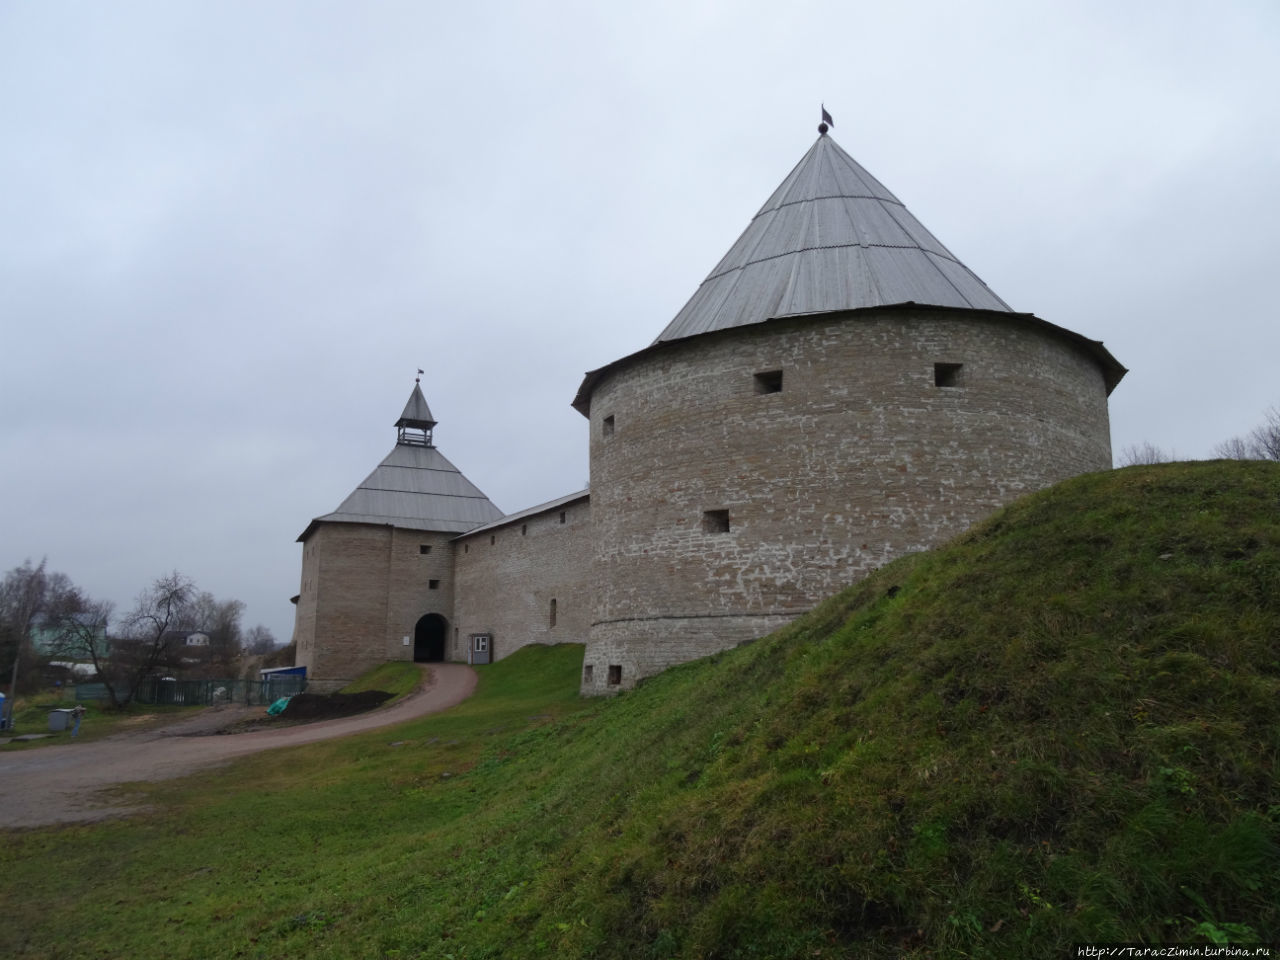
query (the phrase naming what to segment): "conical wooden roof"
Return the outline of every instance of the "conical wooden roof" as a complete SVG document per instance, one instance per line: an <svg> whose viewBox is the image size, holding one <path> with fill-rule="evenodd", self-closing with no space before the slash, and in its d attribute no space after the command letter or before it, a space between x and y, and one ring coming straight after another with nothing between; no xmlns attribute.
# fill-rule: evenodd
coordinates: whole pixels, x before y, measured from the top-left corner
<svg viewBox="0 0 1280 960"><path fill-rule="evenodd" d="M906 303L1002 311L1012 310L929 232L894 195L847 154L829 135L823 133L750 222L749 226L654 343L778 318Z"/></svg>

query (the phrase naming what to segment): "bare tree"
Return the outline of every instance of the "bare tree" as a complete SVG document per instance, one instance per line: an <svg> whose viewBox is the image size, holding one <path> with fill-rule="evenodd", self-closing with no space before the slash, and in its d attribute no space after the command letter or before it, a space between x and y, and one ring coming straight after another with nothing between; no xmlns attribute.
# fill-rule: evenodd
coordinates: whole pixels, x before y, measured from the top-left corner
<svg viewBox="0 0 1280 960"><path fill-rule="evenodd" d="M1167 452L1159 447L1145 441L1141 444L1131 444L1122 449L1117 462L1118 467L1124 467L1138 465L1150 465L1175 461L1179 458L1175 452L1171 451Z"/></svg>
<svg viewBox="0 0 1280 960"><path fill-rule="evenodd" d="M182 631L193 629L195 589L191 579L175 571L160 578L138 596L134 608L125 615L118 628L118 635L111 643L111 652L105 663L104 682L114 705L124 705L132 700L141 681L162 667L171 667L176 657L175 640Z"/></svg>
<svg viewBox="0 0 1280 960"><path fill-rule="evenodd" d="M31 638L33 629L43 608L48 587L48 577L45 558L33 566L29 558L22 565L7 572L0 587L0 649L10 668L10 679L8 703L9 716L4 718L6 727L11 725L21 666L25 658L29 658L32 650Z"/></svg>
<svg viewBox="0 0 1280 960"><path fill-rule="evenodd" d="M1246 438L1237 436L1215 445L1213 452L1218 458L1244 460L1253 459Z"/></svg>
<svg viewBox="0 0 1280 960"><path fill-rule="evenodd" d="M1273 406L1266 411L1263 423L1251 432L1250 439L1253 447L1260 454L1259 458L1280 461L1280 408Z"/></svg>
<svg viewBox="0 0 1280 960"><path fill-rule="evenodd" d="M108 624L114 608L110 602L91 599L79 589L68 583L51 597L45 623L55 655L68 660L89 660L93 665L95 673L107 686L109 696L116 701L112 682L115 678L110 666L112 647L107 634Z"/></svg>
<svg viewBox="0 0 1280 960"><path fill-rule="evenodd" d="M242 639L240 622L245 606L240 600L217 600L210 592L204 591L194 595L191 606L191 616L192 628L208 636L209 644L204 660L206 666L229 666L241 656Z"/></svg>
<svg viewBox="0 0 1280 960"><path fill-rule="evenodd" d="M62 653L64 636L61 627L66 611L82 609L85 600L67 575L47 570L47 561L43 558L38 565L29 560L7 572L0 582L0 663L8 668L10 677L9 708L10 712L18 689L20 675L37 678L35 668L40 657L40 645L47 646L51 653Z"/></svg>
<svg viewBox="0 0 1280 960"><path fill-rule="evenodd" d="M1263 423L1256 427L1246 435L1234 437L1217 445L1214 449L1215 454L1220 457L1231 459L1272 460L1280 461L1280 408L1274 406L1265 411Z"/></svg>
<svg viewBox="0 0 1280 960"><path fill-rule="evenodd" d="M276 647L276 640L272 632L266 627L260 624L249 629L245 637L244 646L245 653L252 655L265 655L271 653Z"/></svg>

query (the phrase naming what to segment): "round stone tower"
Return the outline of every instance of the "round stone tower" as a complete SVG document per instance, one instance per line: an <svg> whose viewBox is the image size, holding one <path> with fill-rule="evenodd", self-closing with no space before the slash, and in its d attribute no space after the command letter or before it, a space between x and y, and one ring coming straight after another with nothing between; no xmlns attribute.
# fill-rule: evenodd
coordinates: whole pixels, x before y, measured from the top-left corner
<svg viewBox="0 0 1280 960"><path fill-rule="evenodd" d="M890 192L858 165L824 131L683 309L650 347L586 375L574 405L589 418L595 611L585 658L583 693L615 692L667 667L763 636L896 556L938 545L1014 498L1073 475L1111 467L1107 397L1126 371L1101 344L1028 314L1015 313L930 234Z"/></svg>

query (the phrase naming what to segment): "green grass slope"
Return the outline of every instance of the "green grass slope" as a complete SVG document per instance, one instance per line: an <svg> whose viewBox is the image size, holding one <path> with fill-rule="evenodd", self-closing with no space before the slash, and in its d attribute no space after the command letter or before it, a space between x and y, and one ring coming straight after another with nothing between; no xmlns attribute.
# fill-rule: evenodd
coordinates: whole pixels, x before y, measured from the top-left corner
<svg viewBox="0 0 1280 960"><path fill-rule="evenodd" d="M418 664L406 661L391 661L370 669L339 691L344 694L352 694L370 691L382 691L392 694L392 702L414 692L423 683L423 675Z"/></svg>
<svg viewBox="0 0 1280 960"><path fill-rule="evenodd" d="M1280 804L1275 767L1280 738L1280 464L1222 462L1135 468L1079 478L1023 500L943 549L896 562L777 635L720 656L672 670L609 702L575 700L580 649L531 649L483 671L479 694L458 710L384 734L264 756L210 776L145 788L161 811L153 819L10 835L0 854L0 951L9 956L258 957L1031 957L1064 955L1073 941L1280 941Z"/></svg>

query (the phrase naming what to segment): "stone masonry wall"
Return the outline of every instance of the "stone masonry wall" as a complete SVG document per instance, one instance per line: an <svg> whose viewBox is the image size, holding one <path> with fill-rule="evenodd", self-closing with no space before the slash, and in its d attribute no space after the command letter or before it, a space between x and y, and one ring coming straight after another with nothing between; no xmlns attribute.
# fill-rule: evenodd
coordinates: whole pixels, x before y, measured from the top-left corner
<svg viewBox="0 0 1280 960"><path fill-rule="evenodd" d="M527 644L586 643L591 618L590 551L590 505L586 498L457 539L454 545L456 585L456 631L451 637L451 659L466 660L471 633L491 633L493 659L501 659ZM555 600L555 626L551 622L551 600Z"/></svg>
<svg viewBox="0 0 1280 960"><path fill-rule="evenodd" d="M1074 475L1111 467L1106 388L1099 364L1079 344L1016 316L915 307L779 321L697 337L643 355L603 375L590 398L591 508L596 594L583 693L622 689L672 663L694 658L766 633L898 555L938 545L1016 497ZM608 667L622 668L618 684L608 683Z"/></svg>
<svg viewBox="0 0 1280 960"><path fill-rule="evenodd" d="M292 641L295 646L295 666L306 666L308 675L312 675L315 647L315 632L318 591L319 547L314 533L303 544L303 556L300 586L295 608L295 619Z"/></svg>

